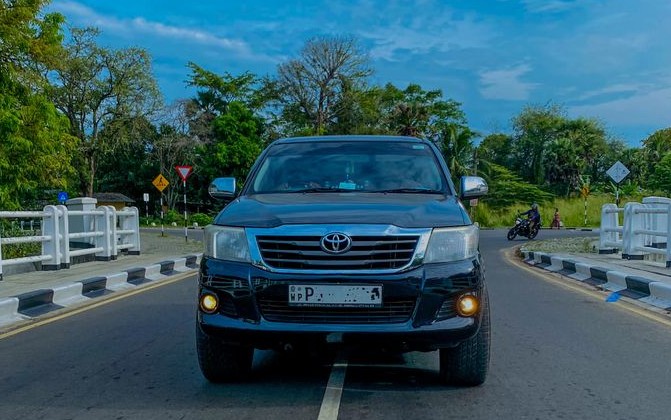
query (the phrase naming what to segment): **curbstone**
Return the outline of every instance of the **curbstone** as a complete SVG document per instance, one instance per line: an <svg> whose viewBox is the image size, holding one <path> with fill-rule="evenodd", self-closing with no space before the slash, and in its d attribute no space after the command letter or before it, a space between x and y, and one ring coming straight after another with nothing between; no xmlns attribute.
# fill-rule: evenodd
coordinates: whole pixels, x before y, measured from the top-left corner
<svg viewBox="0 0 671 420"><path fill-rule="evenodd" d="M573 278L579 281L585 281L591 277L590 266L584 263L575 263L574 267L575 269L575 273L569 275L569 277Z"/></svg>
<svg viewBox="0 0 671 420"><path fill-rule="evenodd" d="M107 276L107 287L109 290L116 291L131 289L136 287L135 285L128 283L128 272L123 272L115 274Z"/></svg>
<svg viewBox="0 0 671 420"><path fill-rule="evenodd" d="M550 266L546 267L546 270L550 271L557 272L564 269L564 265L563 263L564 261L562 257L554 256L548 256L550 260Z"/></svg>
<svg viewBox="0 0 671 420"><path fill-rule="evenodd" d="M671 310L671 285L665 283L659 282L651 282L649 285L650 292L650 296L642 298L641 301L666 310Z"/></svg>
<svg viewBox="0 0 671 420"><path fill-rule="evenodd" d="M0 300L0 327L8 326L16 322L28 319L29 318L18 313L19 299L14 297L10 298L5 298Z"/></svg>
<svg viewBox="0 0 671 420"><path fill-rule="evenodd" d="M671 284L665 283L615 270L580 262L573 261L560 256L524 251L525 263L542 268L548 271L563 274L572 279L600 287L626 297L643 302L655 307L671 311ZM560 270L556 269L561 266Z"/></svg>
<svg viewBox="0 0 671 420"><path fill-rule="evenodd" d="M626 273L614 270L608 270L606 273L607 282L601 286L608 290L616 292L628 289L627 288L627 283L626 279L627 275Z"/></svg>
<svg viewBox="0 0 671 420"><path fill-rule="evenodd" d="M49 289L40 289L10 297L0 299L0 328L9 326L19 321L28 320L38 317L52 311L63 308L116 292L135 288L141 284L157 280L166 279L173 275L194 271L198 268L202 254L198 254L166 261L145 267L127 269L122 272L104 276L94 277Z"/></svg>
<svg viewBox="0 0 671 420"><path fill-rule="evenodd" d="M79 282L76 282L71 284L57 287L53 289L53 303L60 306L67 306L79 302L88 300L88 298L84 297L82 293L83 288L83 284Z"/></svg>
<svg viewBox="0 0 671 420"><path fill-rule="evenodd" d="M158 263L160 264L156 264L145 267L144 277L148 280L156 280L167 277L162 273L162 264Z"/></svg>

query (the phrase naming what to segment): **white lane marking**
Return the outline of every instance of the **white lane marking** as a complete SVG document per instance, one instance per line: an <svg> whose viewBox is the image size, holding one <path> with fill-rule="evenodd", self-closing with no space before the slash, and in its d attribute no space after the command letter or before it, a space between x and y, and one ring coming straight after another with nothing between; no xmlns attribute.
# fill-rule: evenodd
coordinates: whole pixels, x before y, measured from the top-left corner
<svg viewBox="0 0 671 420"><path fill-rule="evenodd" d="M339 411L340 402L343 390L344 383L347 366L347 359L340 353L334 362L320 409L318 420L337 420Z"/></svg>

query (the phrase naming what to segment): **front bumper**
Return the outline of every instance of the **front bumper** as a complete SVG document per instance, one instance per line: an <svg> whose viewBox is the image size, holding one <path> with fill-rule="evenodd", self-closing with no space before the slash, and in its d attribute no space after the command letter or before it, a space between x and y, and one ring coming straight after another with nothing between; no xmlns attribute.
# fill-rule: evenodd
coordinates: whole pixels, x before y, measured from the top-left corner
<svg viewBox="0 0 671 420"><path fill-rule="evenodd" d="M228 341L260 348L282 347L287 344L320 341L398 349L404 351L427 351L453 346L477 333L480 325L481 312L472 317L460 317L456 311L456 298L465 293L480 295L484 294L484 275L479 258L452 263L430 264L400 273L380 275L350 274L278 274L259 269L249 264L229 262L203 257L201 264L199 282L199 293L215 293L221 305L215 314L207 314L199 310L197 320L204 333L221 337ZM295 307L287 305L289 284L348 284L382 284L384 306L380 308L315 308Z"/></svg>

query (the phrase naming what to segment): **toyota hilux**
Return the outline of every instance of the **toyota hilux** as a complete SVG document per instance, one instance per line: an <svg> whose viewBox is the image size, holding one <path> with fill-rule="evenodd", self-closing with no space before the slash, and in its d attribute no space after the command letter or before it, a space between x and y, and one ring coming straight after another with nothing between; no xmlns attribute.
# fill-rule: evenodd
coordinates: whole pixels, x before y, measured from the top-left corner
<svg viewBox="0 0 671 420"><path fill-rule="evenodd" d="M487 193L487 184L481 177L462 176L458 192L440 150L430 141L412 137L380 136L322 136L279 139L270 144L258 157L239 192L234 178L217 178L209 185L210 196L228 201L211 225L205 228L205 248L199 272L196 338L199 364L204 377L215 383L243 378L251 369L254 349L271 349L332 343L398 351L439 351L440 379L449 384L472 386L484 383L488 371L490 346L490 314L483 264L478 245L479 229L472 221L461 200L477 198Z"/></svg>

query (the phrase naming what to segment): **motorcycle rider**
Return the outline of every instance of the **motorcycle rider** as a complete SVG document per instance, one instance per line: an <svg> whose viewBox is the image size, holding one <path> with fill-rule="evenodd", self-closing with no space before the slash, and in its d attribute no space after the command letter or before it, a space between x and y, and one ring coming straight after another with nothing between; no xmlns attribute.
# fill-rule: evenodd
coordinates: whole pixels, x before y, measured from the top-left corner
<svg viewBox="0 0 671 420"><path fill-rule="evenodd" d="M521 215L526 215L529 221L529 231L531 232L537 223L540 223L541 219L537 203L535 202L531 205L531 209L527 210L526 212L522 212Z"/></svg>

